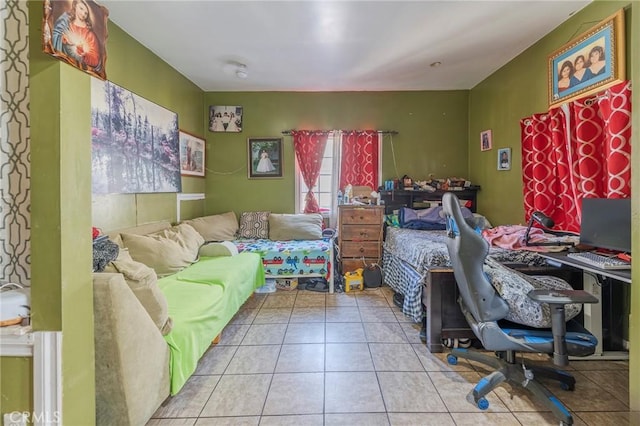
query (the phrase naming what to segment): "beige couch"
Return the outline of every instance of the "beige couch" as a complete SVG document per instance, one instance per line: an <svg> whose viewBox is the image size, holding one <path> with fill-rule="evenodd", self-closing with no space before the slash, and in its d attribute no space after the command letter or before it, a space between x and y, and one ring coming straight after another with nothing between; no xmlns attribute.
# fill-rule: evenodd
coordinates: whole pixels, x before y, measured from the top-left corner
<svg viewBox="0 0 640 426"><path fill-rule="evenodd" d="M204 258L158 282L155 274L164 275L156 264L152 269L139 262L150 253L141 252L139 239L130 235L161 234L186 246L193 245L195 229L188 227L191 237L186 238L185 233L171 234L172 228L168 221L129 229L110 234L113 240L121 242L130 239L138 244L138 248L121 249L119 257L106 268L120 273L100 272L93 275L94 297L96 407L96 425L144 425L167 397L177 392L195 368L194 362L186 362L187 367L176 376L176 362L182 353L195 354L199 358L257 286L264 285L264 273L259 255L250 253L216 258ZM181 280L195 269L201 276L203 271L215 281L224 283L220 285ZM240 278L229 278L228 271L235 269L243 270ZM153 251L158 256L168 250ZM170 376L170 364L175 376ZM192 259L198 258L196 249ZM147 262L156 263L156 259L151 259ZM171 253L172 262L176 256ZM199 236L196 241L204 240Z"/></svg>

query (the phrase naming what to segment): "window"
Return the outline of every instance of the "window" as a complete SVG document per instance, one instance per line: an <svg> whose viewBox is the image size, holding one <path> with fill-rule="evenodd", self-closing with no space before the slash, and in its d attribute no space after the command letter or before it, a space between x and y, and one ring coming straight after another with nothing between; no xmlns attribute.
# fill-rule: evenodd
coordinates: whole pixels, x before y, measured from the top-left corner
<svg viewBox="0 0 640 426"><path fill-rule="evenodd" d="M340 157L335 152L339 145L339 132L333 132L328 136L319 177L316 185L312 189L317 198L321 211L322 215L329 215L337 202L337 191L339 164L336 160ZM304 211L305 199L308 189L302 178L296 160L296 213L300 213Z"/></svg>

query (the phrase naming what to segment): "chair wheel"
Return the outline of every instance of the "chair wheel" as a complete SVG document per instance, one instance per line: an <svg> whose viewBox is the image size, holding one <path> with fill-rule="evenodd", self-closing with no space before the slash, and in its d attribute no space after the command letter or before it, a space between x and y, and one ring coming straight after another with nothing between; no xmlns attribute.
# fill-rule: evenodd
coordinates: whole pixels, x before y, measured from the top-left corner
<svg viewBox="0 0 640 426"><path fill-rule="evenodd" d="M482 410L487 410L489 407L489 401L485 398L483 397L479 399L476 404L479 409Z"/></svg>
<svg viewBox="0 0 640 426"><path fill-rule="evenodd" d="M561 389L567 391L574 391L575 389L575 384L573 385L567 383L561 382L560 385Z"/></svg>
<svg viewBox="0 0 640 426"><path fill-rule="evenodd" d="M455 355L449 354L447 357L447 362L451 365L457 365L458 361L458 359Z"/></svg>

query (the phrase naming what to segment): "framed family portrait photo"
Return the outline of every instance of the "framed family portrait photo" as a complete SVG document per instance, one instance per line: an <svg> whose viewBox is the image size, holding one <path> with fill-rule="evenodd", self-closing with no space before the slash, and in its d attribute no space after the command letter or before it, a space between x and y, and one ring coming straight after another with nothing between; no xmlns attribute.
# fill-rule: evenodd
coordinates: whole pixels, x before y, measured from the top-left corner
<svg viewBox="0 0 640 426"><path fill-rule="evenodd" d="M481 151L486 151L491 149L492 147L492 131L490 130L485 130L480 133L480 145Z"/></svg>
<svg viewBox="0 0 640 426"><path fill-rule="evenodd" d="M616 13L551 54L548 59L548 90L549 106L553 107L572 100L598 92L612 85L625 79L625 56L624 11L621 9Z"/></svg>
<svg viewBox="0 0 640 426"><path fill-rule="evenodd" d="M201 138L186 132L180 130L179 135L180 161L181 175L204 177L205 175L205 140Z"/></svg>
<svg viewBox="0 0 640 426"><path fill-rule="evenodd" d="M213 132L236 132L234 133L242 132L243 110L243 106L209 106L209 130Z"/></svg>
<svg viewBox="0 0 640 426"><path fill-rule="evenodd" d="M280 178L283 176L282 165L282 138L248 138L248 176L251 179L266 178Z"/></svg>
<svg viewBox="0 0 640 426"><path fill-rule="evenodd" d="M511 170L511 148L502 148L498 149L497 162L497 170Z"/></svg>

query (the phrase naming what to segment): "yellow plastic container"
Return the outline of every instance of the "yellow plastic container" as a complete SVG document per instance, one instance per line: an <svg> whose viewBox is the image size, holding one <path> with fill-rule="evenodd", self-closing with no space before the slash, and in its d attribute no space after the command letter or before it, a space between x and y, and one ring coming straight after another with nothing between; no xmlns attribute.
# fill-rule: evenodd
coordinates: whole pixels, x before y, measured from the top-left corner
<svg viewBox="0 0 640 426"><path fill-rule="evenodd" d="M347 272L344 276L345 282L345 292L349 292L353 289L356 288L363 291L364 287L363 270L364 269L360 268L355 271L351 272Z"/></svg>

